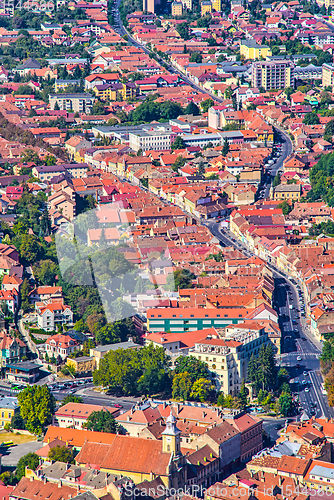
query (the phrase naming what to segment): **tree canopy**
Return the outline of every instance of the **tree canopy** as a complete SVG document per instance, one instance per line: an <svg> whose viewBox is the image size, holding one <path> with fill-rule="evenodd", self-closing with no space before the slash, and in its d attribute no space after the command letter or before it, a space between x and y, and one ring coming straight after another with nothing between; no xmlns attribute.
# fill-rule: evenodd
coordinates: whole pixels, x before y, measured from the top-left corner
<svg viewBox="0 0 334 500"><path fill-rule="evenodd" d="M44 428L51 423L53 414L55 410L55 399L47 385L34 385L33 386L29 386L18 394L18 401L20 408L20 413L22 417L26 422L26 429L35 434L41 434Z"/></svg>
<svg viewBox="0 0 334 500"><path fill-rule="evenodd" d="M251 359L250 359L248 367L248 377L251 382L253 386L257 391L261 389L264 390L271 390L275 388L277 381L277 370L275 357L273 351L271 344L261 346L258 357L256 359L253 355Z"/></svg>
<svg viewBox="0 0 334 500"><path fill-rule="evenodd" d="M143 384L143 376L148 369L148 373L145 376L145 384L148 385L148 374L154 379L158 376L159 382L158 386L153 388L158 392L170 389L169 376L170 368L170 362L169 358L162 347L155 347L151 344L140 349L118 349L107 353L100 363L99 369L93 373L94 384L103 386L122 393L136 395L141 393L141 384ZM166 376L161 377L162 370ZM153 380L152 386L156 383Z"/></svg>
<svg viewBox="0 0 334 500"><path fill-rule="evenodd" d="M91 413L88 418L85 427L89 430L98 432L115 433L120 432L120 426L110 412L106 410L96 411Z"/></svg>
<svg viewBox="0 0 334 500"><path fill-rule="evenodd" d="M25 468L27 467L32 470L36 470L39 465L39 457L37 454L29 452L29 453L20 458L17 464L16 473L17 479L19 480L23 477L25 476Z"/></svg>
<svg viewBox="0 0 334 500"><path fill-rule="evenodd" d="M48 454L48 458L51 460L61 462L73 464L74 462L74 456L73 451L65 446L61 446L57 445L56 447L50 449Z"/></svg>

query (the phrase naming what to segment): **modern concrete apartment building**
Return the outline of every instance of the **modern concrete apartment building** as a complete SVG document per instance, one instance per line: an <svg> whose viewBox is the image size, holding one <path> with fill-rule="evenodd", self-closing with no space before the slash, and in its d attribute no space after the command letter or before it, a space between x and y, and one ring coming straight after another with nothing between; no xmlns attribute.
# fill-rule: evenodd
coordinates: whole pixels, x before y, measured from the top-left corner
<svg viewBox="0 0 334 500"><path fill-rule="evenodd" d="M94 96L88 93L77 93L69 94L71 93L55 94L49 94L49 100L51 109L54 110L57 103L60 110L64 110L69 111L90 114L95 99Z"/></svg>
<svg viewBox="0 0 334 500"><path fill-rule="evenodd" d="M258 88L262 87L266 90L275 89L283 89L289 87L294 87L294 62L287 60L274 60L270 61L257 61L252 64L252 87L256 87Z"/></svg>
<svg viewBox="0 0 334 500"><path fill-rule="evenodd" d="M326 63L322 65L322 86L325 87L329 86L333 86L334 80L333 81L334 71L334 65L332 64Z"/></svg>

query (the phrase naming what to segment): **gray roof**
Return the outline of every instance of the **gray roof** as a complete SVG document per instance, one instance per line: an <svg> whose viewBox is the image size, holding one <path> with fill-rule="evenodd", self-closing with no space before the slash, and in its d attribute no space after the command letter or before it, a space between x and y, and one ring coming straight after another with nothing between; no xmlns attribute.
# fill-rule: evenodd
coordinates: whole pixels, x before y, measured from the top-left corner
<svg viewBox="0 0 334 500"><path fill-rule="evenodd" d="M16 68L17 70L30 69L40 69L41 67L40 63L36 60L32 58L28 58L25 62Z"/></svg>
<svg viewBox="0 0 334 500"><path fill-rule="evenodd" d="M6 367L16 368L17 369L23 371L27 371L39 369L41 368L41 365L39 365L35 363L27 361L22 361L24 362L11 363L7 363Z"/></svg>
<svg viewBox="0 0 334 500"><path fill-rule="evenodd" d="M61 165L48 166L44 165L42 166L40 166L36 167L37 172L40 173L46 173L61 172L65 172L65 168Z"/></svg>
<svg viewBox="0 0 334 500"><path fill-rule="evenodd" d="M104 345L93 348L93 351L97 351L103 353L111 350L124 349L130 348L141 347L140 345L135 343L131 341L126 341L128 342L123 342L119 343Z"/></svg>
<svg viewBox="0 0 334 500"><path fill-rule="evenodd" d="M50 93L49 96L50 98L63 99L72 99L76 98L81 99L92 99L94 96L88 93L64 93L60 94L56 93Z"/></svg>
<svg viewBox="0 0 334 500"><path fill-rule="evenodd" d="M312 475L324 477L330 479L334 479L334 470L333 468L329 468L318 465L316 465L310 470L309 474L310 476Z"/></svg>
<svg viewBox="0 0 334 500"><path fill-rule="evenodd" d="M249 40L242 40L240 41L240 45L243 45L250 48L268 48L268 46L266 45L262 45L258 44L255 40L251 40L251 39Z"/></svg>
<svg viewBox="0 0 334 500"><path fill-rule="evenodd" d="M62 480L63 484L70 485L72 478L78 478L84 474L84 482L86 487L97 489L102 488L118 479L119 476L100 471L96 471L74 465L70 465L62 462L56 462L48 466L39 469L39 473L42 477L53 480ZM81 500L89 500L93 499L96 500L96 496L77 496Z"/></svg>
<svg viewBox="0 0 334 500"><path fill-rule="evenodd" d="M296 184L290 184L282 185L282 184L276 187L275 188L275 192L287 192L285 191L292 192L300 192L301 188L301 186Z"/></svg>
<svg viewBox="0 0 334 500"><path fill-rule="evenodd" d="M80 84L80 80L61 79L56 79L56 84L71 84L75 85L76 84Z"/></svg>
<svg viewBox="0 0 334 500"><path fill-rule="evenodd" d="M0 407L3 409L17 409L19 406L16 397L5 397L0 400Z"/></svg>

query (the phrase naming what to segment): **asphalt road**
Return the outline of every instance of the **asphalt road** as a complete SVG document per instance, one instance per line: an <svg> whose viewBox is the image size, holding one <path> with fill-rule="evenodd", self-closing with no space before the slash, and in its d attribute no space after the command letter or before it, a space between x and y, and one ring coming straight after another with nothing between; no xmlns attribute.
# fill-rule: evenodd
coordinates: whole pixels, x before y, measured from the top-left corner
<svg viewBox="0 0 334 500"><path fill-rule="evenodd" d="M275 419L273 418L269 419L265 419L264 417L263 422L263 429L270 438L272 442L272 444L276 441L280 434L280 432L284 426L286 421L286 419ZM279 429L276 428L279 427Z"/></svg>
<svg viewBox="0 0 334 500"><path fill-rule="evenodd" d="M300 314L303 304L299 294L300 288L292 283L289 278L269 264L276 282L277 290L275 297L275 306L278 313L282 334L282 354L279 360L280 365L288 369L294 382L294 391L299 394L301 404L307 415L311 416L313 409L316 417L323 417L334 418L334 409L329 407L326 395L322 394L322 377L320 373L320 366L319 357L321 353L321 343L316 340L306 327L304 318ZM242 251L249 257L255 255L225 229L221 231L217 222L208 222L208 226L211 231L224 246L233 246ZM300 364L300 369L295 365ZM308 375L303 375L304 370ZM305 379L306 384L302 384Z"/></svg>
<svg viewBox="0 0 334 500"><path fill-rule="evenodd" d="M113 407L117 404L122 406L120 412L129 410L138 400L138 398L126 397L120 397L110 396L93 391L93 384L88 384L83 388L75 388L73 393L72 389L66 389L59 391L53 391L53 394L57 401L61 401L69 394L71 394L82 397L84 403L105 406Z"/></svg>
<svg viewBox="0 0 334 500"><path fill-rule="evenodd" d="M195 83L186 75L178 69L169 64L167 61L157 56L157 59L160 64L167 64L168 71L172 73L177 74L181 77L183 81L199 92L206 94L210 97L215 101L221 103L223 102L223 99L218 97L209 91L204 89ZM114 14L115 23L113 26L114 30L121 36L128 35L128 41L134 46L142 49L145 53L149 55L151 51L134 39L131 35L125 28L122 23L119 13L119 9L121 0L117 0L116 5L115 3L116 8Z"/></svg>

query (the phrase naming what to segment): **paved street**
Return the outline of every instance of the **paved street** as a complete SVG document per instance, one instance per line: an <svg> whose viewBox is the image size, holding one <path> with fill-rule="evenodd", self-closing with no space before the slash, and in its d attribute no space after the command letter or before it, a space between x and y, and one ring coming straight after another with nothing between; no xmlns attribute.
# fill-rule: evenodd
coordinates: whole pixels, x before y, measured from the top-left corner
<svg viewBox="0 0 334 500"><path fill-rule="evenodd" d="M125 397L118 397L106 395L93 390L93 384L88 384L83 388L67 389L59 391L53 391L53 394L57 401L61 401L69 394L71 394L82 397L84 403L104 406L108 406L113 407L116 403L122 406L121 411L126 411L130 409L141 398Z"/></svg>
<svg viewBox="0 0 334 500"><path fill-rule="evenodd" d="M35 452L42 447L42 441L33 441L31 442L25 443L17 445L11 447L6 450L1 450L2 455L1 458L1 465L4 467L16 467L19 459L25 455L30 452Z"/></svg>
<svg viewBox="0 0 334 500"><path fill-rule="evenodd" d="M275 298L277 311L279 315L279 320L282 331L282 355L280 359L280 364L289 370L294 381L294 389L300 396L300 400L304 410L309 417L314 410L315 416L333 418L334 414L334 409L329 407L327 398L322 392L322 377L320 373L320 366L319 357L321 353L321 345L305 327L305 322L300 313L302 301L299 297L299 288L286 276L281 273L270 264L268 264L273 273L278 288ZM226 229L220 229L220 224L216 222L207 224L211 231L224 246L232 246L243 251L248 256L254 255ZM303 375L304 370L308 375Z"/></svg>

